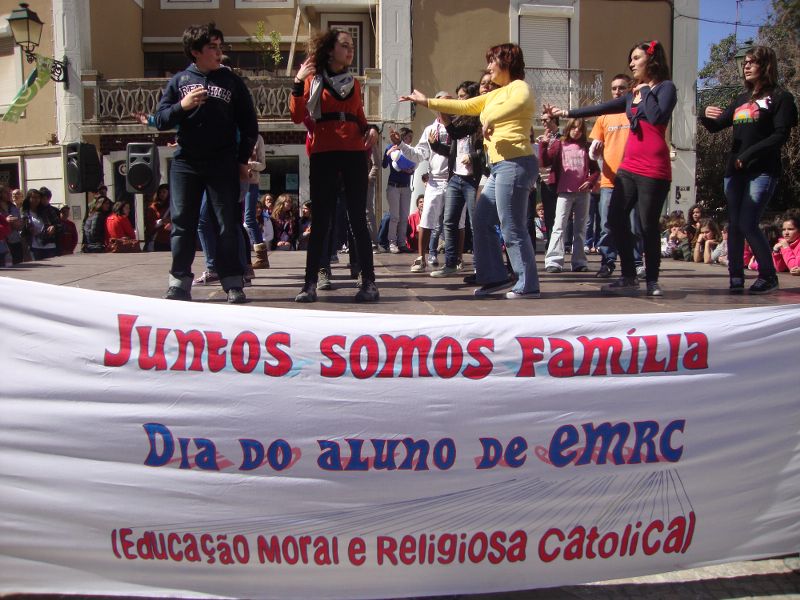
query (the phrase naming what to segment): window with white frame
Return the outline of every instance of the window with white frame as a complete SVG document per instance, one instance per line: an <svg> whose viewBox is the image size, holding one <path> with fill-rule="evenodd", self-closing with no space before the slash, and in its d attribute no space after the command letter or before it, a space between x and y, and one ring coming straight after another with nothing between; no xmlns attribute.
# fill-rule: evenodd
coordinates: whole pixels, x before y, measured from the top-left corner
<svg viewBox="0 0 800 600"><path fill-rule="evenodd" d="M160 5L161 9L215 9L219 8L219 0L160 0Z"/></svg>
<svg viewBox="0 0 800 600"><path fill-rule="evenodd" d="M369 15L363 14L345 14L323 13L321 17L321 26L323 30L336 29L349 33L353 39L355 50L353 63L349 70L357 75L363 74L365 68L370 66L369 52L370 32L372 25Z"/></svg>
<svg viewBox="0 0 800 600"><path fill-rule="evenodd" d="M21 53L15 43L9 28L8 32L0 30L0 114L5 114L11 104L22 86L23 82L23 74Z"/></svg>
<svg viewBox="0 0 800 600"><path fill-rule="evenodd" d="M235 9L258 9L281 8L290 8L294 6L294 0L235 0Z"/></svg>
<svg viewBox="0 0 800 600"><path fill-rule="evenodd" d="M569 19L564 18L531 16L521 15L519 20L520 36L520 43L526 67L545 68L568 69L570 65L569 56Z"/></svg>

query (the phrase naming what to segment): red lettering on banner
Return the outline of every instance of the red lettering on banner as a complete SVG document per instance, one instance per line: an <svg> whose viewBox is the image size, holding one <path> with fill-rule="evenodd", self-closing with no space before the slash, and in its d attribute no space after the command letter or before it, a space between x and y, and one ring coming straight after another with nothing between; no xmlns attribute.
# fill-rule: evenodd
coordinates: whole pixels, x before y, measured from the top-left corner
<svg viewBox="0 0 800 600"><path fill-rule="evenodd" d="M481 531L471 534L462 533L458 534L448 533L437 536L433 534L422 534L417 537L410 535L402 536L399 540L393 536L381 535L377 537L377 562L380 567L385 563L393 565L430 564L472 563L477 564L488 560L492 564L498 564L502 562L520 562L526 560L527 544L527 534L520 529L508 534L502 530L489 533Z"/></svg>
<svg viewBox="0 0 800 600"><path fill-rule="evenodd" d="M356 566L362 566L366 560L366 543L361 537L356 537L351 539L348 545L348 559L350 563Z"/></svg>
<svg viewBox="0 0 800 600"><path fill-rule="evenodd" d="M656 335L633 335L637 330L631 329L625 337L595 337L579 336L573 341L556 337L516 337L522 354L516 377L536 377L536 365L545 364L548 376L559 377L631 375L676 372L679 364L685 370L708 370L709 341L705 334L693 332L679 334L671 333L664 336Z"/></svg>
<svg viewBox="0 0 800 600"><path fill-rule="evenodd" d="M382 334L377 337L366 335L359 336L350 344L346 336L333 335L323 338L320 343L320 351L327 361L321 364L320 373L323 377L336 378L345 376L349 370L356 379L405 377L437 377L448 379L460 375L470 379L482 379L490 374L493 366L491 361L484 353L494 351L494 341L490 339L473 339L466 344L466 352L459 341L449 336L443 337L435 343L427 336L408 337ZM465 363L465 355L476 363Z"/></svg>
<svg viewBox="0 0 800 600"><path fill-rule="evenodd" d="M586 527L582 525L575 525L567 534L555 527L547 529L538 542L538 555L541 561L546 563L561 559L566 561L577 560L607 559L615 557L633 556L640 552L648 556L658 553L667 554L684 553L691 544L696 520L695 513L691 510L687 516L681 515L672 519L666 529L662 520L656 518L645 526L640 520L633 524L627 524L622 531L602 531L596 526Z"/></svg>
<svg viewBox="0 0 800 600"><path fill-rule="evenodd" d="M274 365L266 360L264 362L264 374L273 377L280 377L286 375L291 369L293 364L290 355L279 346L290 347L290 335L285 332L276 332L269 336L265 342L265 349L268 355L269 355L278 362Z"/></svg>
<svg viewBox="0 0 800 600"><path fill-rule="evenodd" d="M230 344L220 331L183 330L156 327L155 340L151 340L153 327L144 324L134 327L139 317L135 315L118 314L117 319L119 346L118 351L105 350L103 365L110 367L122 367L129 363L135 351L134 343L138 342L138 367L143 370L164 370L201 372L205 370L214 373L222 371L229 364L239 373L252 373L261 358L261 341L256 333L248 331L239 332ZM263 341L266 357L263 362L263 371L266 376L280 377L291 371L293 364L291 357L284 349L291 346L290 334L283 332L277 332L269 334ZM165 348L168 343L174 343L177 350L173 365L168 365Z"/></svg>

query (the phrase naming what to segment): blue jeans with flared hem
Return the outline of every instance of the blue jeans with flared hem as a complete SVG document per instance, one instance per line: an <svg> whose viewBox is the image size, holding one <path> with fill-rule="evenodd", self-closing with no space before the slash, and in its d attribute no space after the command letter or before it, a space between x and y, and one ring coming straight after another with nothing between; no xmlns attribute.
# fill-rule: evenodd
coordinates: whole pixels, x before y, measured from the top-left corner
<svg viewBox="0 0 800 600"><path fill-rule="evenodd" d="M531 155L501 161L492 165L489 179L476 203L473 228L474 242L474 257L477 280L480 285L504 281L508 277L503 257L501 242L494 227L499 224L512 267L519 278L512 291L520 293L539 292L540 288L533 246L527 231L527 207L530 188L538 172L538 160Z"/></svg>
<svg viewBox="0 0 800 600"><path fill-rule="evenodd" d="M473 223L477 186L477 181L471 177L454 174L448 182L445 195L444 218L445 252L445 267L456 267L458 260L459 227L462 214L465 204L470 218L470 223Z"/></svg>
<svg viewBox="0 0 800 600"><path fill-rule="evenodd" d="M724 179L724 189L727 202L729 217L728 246L729 274L731 278L744 278L744 243L746 239L758 263L760 278L774 277L776 273L768 240L759 227L760 220L776 188L778 178L767 174L751 174L740 172Z"/></svg>

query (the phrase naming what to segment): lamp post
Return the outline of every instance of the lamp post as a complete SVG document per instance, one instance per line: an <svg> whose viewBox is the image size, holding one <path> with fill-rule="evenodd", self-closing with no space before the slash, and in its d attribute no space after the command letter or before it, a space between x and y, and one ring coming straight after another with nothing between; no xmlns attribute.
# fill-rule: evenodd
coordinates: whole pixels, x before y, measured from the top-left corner
<svg viewBox="0 0 800 600"><path fill-rule="evenodd" d="M752 50L753 46L753 40L746 40L743 44L739 49L734 56L734 59L736 63L739 74L743 76L743 68L745 59L747 54Z"/></svg>
<svg viewBox="0 0 800 600"><path fill-rule="evenodd" d="M15 42L25 54L27 62L32 64L36 59L35 50L39 45L44 24L33 10L29 10L29 4L23 2L11 14L7 19ZM68 87L67 61L66 57L62 62L51 58L50 73L51 80L63 83Z"/></svg>

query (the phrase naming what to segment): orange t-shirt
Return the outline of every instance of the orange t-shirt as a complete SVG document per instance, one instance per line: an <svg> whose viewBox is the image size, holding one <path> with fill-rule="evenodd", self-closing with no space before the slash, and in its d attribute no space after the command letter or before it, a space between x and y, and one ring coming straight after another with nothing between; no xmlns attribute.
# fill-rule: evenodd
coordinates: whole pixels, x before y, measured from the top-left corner
<svg viewBox="0 0 800 600"><path fill-rule="evenodd" d="M345 100L340 100L326 88L323 87L320 104L321 113L335 113L344 112L355 116L359 122L343 120L323 121L316 122L311 137L309 147L309 154L332 151L365 151L363 136L369 124L364 114L359 81L355 80L352 92ZM302 123L307 113L306 104L309 97L311 84L313 77L308 77L304 83L304 92L302 96L291 95L289 105L292 121L297 124Z"/></svg>
<svg viewBox="0 0 800 600"><path fill-rule="evenodd" d="M603 163L600 184L601 188L613 188L616 171L622 162L630 128L630 121L625 113L609 114L598 117L589 136L592 139L603 142Z"/></svg>

